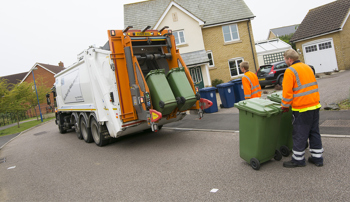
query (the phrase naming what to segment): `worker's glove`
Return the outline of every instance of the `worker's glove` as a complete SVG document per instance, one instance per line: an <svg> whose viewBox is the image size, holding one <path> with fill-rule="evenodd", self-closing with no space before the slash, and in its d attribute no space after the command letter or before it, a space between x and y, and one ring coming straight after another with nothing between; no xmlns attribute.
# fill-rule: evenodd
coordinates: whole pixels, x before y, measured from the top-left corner
<svg viewBox="0 0 350 202"><path fill-rule="evenodd" d="M281 110L282 108L282 113L285 113L289 112L289 107L282 107Z"/></svg>

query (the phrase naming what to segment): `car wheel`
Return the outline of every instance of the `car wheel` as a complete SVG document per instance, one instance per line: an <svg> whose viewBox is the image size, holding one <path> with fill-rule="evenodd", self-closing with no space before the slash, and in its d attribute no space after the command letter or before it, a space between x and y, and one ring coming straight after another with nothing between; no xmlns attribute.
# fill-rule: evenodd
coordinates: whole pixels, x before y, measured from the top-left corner
<svg viewBox="0 0 350 202"><path fill-rule="evenodd" d="M283 81L284 77L284 75L281 75L278 80L278 84L282 86Z"/></svg>

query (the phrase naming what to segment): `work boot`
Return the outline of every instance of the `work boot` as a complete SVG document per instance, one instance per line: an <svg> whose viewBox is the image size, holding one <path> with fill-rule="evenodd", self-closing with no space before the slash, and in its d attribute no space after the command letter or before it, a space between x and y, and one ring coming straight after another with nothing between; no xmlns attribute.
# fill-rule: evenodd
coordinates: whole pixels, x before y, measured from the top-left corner
<svg viewBox="0 0 350 202"><path fill-rule="evenodd" d="M289 168L300 167L304 167L307 165L305 163L303 164L298 163L292 160L290 161L285 162L284 161L283 166Z"/></svg>
<svg viewBox="0 0 350 202"><path fill-rule="evenodd" d="M308 162L314 164L318 167L322 167L323 166L323 162L317 162L311 157L309 157L308 160Z"/></svg>

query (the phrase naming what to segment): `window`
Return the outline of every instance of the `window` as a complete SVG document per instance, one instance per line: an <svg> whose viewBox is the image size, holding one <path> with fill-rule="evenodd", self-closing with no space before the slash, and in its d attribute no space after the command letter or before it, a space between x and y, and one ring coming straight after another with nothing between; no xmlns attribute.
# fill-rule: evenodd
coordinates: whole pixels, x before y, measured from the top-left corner
<svg viewBox="0 0 350 202"><path fill-rule="evenodd" d="M279 64L278 64L274 67L275 71L277 69L288 68L287 64L284 62Z"/></svg>
<svg viewBox="0 0 350 202"><path fill-rule="evenodd" d="M327 42L325 43L319 44L319 50L328 49L328 48L332 48L331 42Z"/></svg>
<svg viewBox="0 0 350 202"><path fill-rule="evenodd" d="M207 53L209 61L209 67L214 67L215 66L213 57L213 53L210 51L207 52Z"/></svg>
<svg viewBox="0 0 350 202"><path fill-rule="evenodd" d="M232 24L234 25L230 25L224 26L222 28L224 37L224 41L227 42L234 41L239 39L238 29L236 24Z"/></svg>
<svg viewBox="0 0 350 202"><path fill-rule="evenodd" d="M229 60L229 64L231 76L232 77L242 74L244 73L240 70L239 66L240 64L240 63L244 61L242 58L237 58L239 59L235 59Z"/></svg>
<svg viewBox="0 0 350 202"><path fill-rule="evenodd" d="M184 31L182 30L179 31L174 31L173 34L175 38L175 41L176 45L186 44L185 43Z"/></svg>
<svg viewBox="0 0 350 202"><path fill-rule="evenodd" d="M317 46L315 45L311 45L313 46L309 46L305 48L306 52L306 53L311 52L317 51Z"/></svg>
<svg viewBox="0 0 350 202"><path fill-rule="evenodd" d="M264 63L265 64L270 64L275 62L284 61L284 56L283 54L285 53L281 52L280 53L276 53L265 55L263 55Z"/></svg>

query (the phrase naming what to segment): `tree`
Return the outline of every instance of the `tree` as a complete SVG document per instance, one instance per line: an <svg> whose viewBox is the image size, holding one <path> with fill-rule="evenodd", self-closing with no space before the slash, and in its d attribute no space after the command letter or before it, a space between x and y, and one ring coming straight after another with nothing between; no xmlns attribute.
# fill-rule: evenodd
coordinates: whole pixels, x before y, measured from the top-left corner
<svg viewBox="0 0 350 202"><path fill-rule="evenodd" d="M42 77L37 77L39 78L35 79L36 83L36 86L38 94L39 103L45 103L46 101L46 94L50 92L50 88L46 86L46 83ZM35 89L34 82L30 82L32 83L26 83L29 84L32 88L32 93L29 94L27 100L30 106L34 111L37 118L37 120L39 120L38 115L35 109L36 106L38 106L38 102ZM24 83L23 81L22 85Z"/></svg>
<svg viewBox="0 0 350 202"><path fill-rule="evenodd" d="M294 43L290 42L290 40L294 34L294 33L287 35L279 36L279 40L280 39L285 42L291 45L294 50L296 50L296 45Z"/></svg>
<svg viewBox="0 0 350 202"><path fill-rule="evenodd" d="M23 83L21 84L17 84L13 86L13 87L5 97L5 103L4 103L7 107L7 111L12 113L16 115L15 116L17 122L18 128L20 127L19 122L19 116L21 112L26 111L30 108L30 106L27 100L31 92L31 86L27 83Z"/></svg>
<svg viewBox="0 0 350 202"><path fill-rule="evenodd" d="M8 91L9 84L7 82L7 80L5 79L0 78L0 113L5 113L6 111L6 107L5 102L6 104L5 98L7 94L8 96L9 90Z"/></svg>

